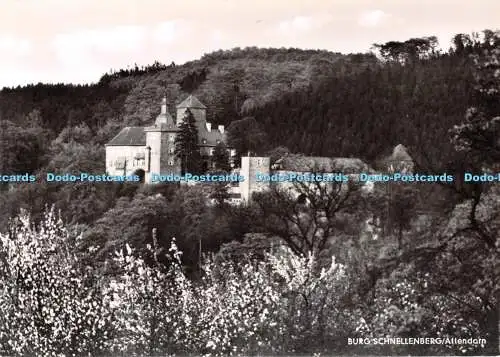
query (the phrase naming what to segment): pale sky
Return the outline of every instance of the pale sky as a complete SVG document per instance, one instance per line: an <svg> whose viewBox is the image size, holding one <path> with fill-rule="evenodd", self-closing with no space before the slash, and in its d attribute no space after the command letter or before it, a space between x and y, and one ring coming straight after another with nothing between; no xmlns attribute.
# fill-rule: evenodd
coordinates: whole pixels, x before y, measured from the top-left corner
<svg viewBox="0 0 500 357"><path fill-rule="evenodd" d="M139 65L151 64L156 60L169 65L172 61L178 64L199 58L204 54L215 50L249 46L268 47L289 47L325 49L337 52L368 52L372 44L420 36L437 35L442 47L447 49L452 35L500 27L500 0L235 0L0 0L0 87L42 82L88 83L97 81L108 70L124 68L135 63Z"/></svg>

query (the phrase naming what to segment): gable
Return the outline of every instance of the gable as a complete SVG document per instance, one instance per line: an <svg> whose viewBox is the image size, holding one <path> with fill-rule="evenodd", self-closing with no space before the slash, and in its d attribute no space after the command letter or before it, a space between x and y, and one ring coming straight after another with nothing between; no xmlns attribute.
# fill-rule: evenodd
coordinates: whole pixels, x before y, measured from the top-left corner
<svg viewBox="0 0 500 357"><path fill-rule="evenodd" d="M206 106L199 101L195 96L191 95L190 94L187 98L178 105L177 104L177 109L187 108L200 109L206 109Z"/></svg>
<svg viewBox="0 0 500 357"><path fill-rule="evenodd" d="M197 121L198 137L198 144L202 146L216 146L218 139L225 144L226 138L225 133L221 133L217 128L213 129L209 132L206 127L204 123L198 122ZM204 138L206 141L206 143L203 142Z"/></svg>

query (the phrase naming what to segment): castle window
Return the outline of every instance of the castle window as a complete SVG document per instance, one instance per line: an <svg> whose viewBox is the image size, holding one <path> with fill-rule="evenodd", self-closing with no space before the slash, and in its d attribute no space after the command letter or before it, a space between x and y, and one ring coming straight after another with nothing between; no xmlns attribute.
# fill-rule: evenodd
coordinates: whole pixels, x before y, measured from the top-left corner
<svg viewBox="0 0 500 357"><path fill-rule="evenodd" d="M175 135L174 134L170 134L168 138L169 140L169 142L174 142L175 140Z"/></svg>
<svg viewBox="0 0 500 357"><path fill-rule="evenodd" d="M174 160L169 160L168 164L169 166L173 166L174 164Z"/></svg>
<svg viewBox="0 0 500 357"><path fill-rule="evenodd" d="M175 150L174 148L170 148L169 151L170 154L174 154Z"/></svg>
<svg viewBox="0 0 500 357"><path fill-rule="evenodd" d="M213 156L215 151L215 149L211 149L210 151L210 155Z"/></svg>
<svg viewBox="0 0 500 357"><path fill-rule="evenodd" d="M118 158L115 162L115 168L118 169L124 169L126 164L126 159L124 158Z"/></svg>
<svg viewBox="0 0 500 357"><path fill-rule="evenodd" d="M145 153L143 152L139 152L134 155L133 166L136 167L141 167L145 165Z"/></svg>
<svg viewBox="0 0 500 357"><path fill-rule="evenodd" d="M134 159L133 166L136 167L143 167L145 164L145 159L136 159L138 158Z"/></svg>

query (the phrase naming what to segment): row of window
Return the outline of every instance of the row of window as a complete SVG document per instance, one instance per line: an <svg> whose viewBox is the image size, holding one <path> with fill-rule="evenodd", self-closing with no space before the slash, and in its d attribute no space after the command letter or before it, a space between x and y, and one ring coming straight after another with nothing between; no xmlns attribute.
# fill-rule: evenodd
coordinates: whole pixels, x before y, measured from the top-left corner
<svg viewBox="0 0 500 357"><path fill-rule="evenodd" d="M169 150L169 154L173 154L175 153L175 149L174 148L170 148ZM210 155L213 156L215 151L215 149L210 149ZM203 154L203 150L200 150L200 153Z"/></svg>
<svg viewBox="0 0 500 357"><path fill-rule="evenodd" d="M170 134L168 137L168 141L171 142L175 142L175 134ZM203 138L202 140L202 144L207 144L207 139ZM222 141L218 139L217 141L216 139L216 144L220 144L221 142Z"/></svg>
<svg viewBox="0 0 500 357"><path fill-rule="evenodd" d="M146 163L145 160L145 155L142 153L137 153L134 158L132 163L133 167L144 167ZM113 166L117 169L124 169L126 164L126 162L125 158L121 158L117 160L113 163L111 161L109 166L113 167ZM171 147L170 149L169 147L169 154L173 155L175 152L175 148ZM211 148L208 155L212 156L214 155L215 149ZM174 165L174 161L170 159L169 164L170 165ZM200 150L201 152L203 154L203 150Z"/></svg>
<svg viewBox="0 0 500 357"><path fill-rule="evenodd" d="M168 152L170 153L168 154L174 154L175 152L175 148L171 147ZM215 151L215 149L210 149L210 155L213 155ZM202 154L203 154L202 150L200 150Z"/></svg>
<svg viewBox="0 0 500 357"><path fill-rule="evenodd" d="M125 169L126 167L127 162L125 158L120 158L113 162L114 161L109 162L108 166L113 167L116 169ZM146 165L145 158L134 158L132 162L133 167L143 167Z"/></svg>
<svg viewBox="0 0 500 357"><path fill-rule="evenodd" d="M202 140L202 144L207 144L207 140L203 138ZM216 144L220 144L221 142L221 140L216 140Z"/></svg>
<svg viewBox="0 0 500 357"><path fill-rule="evenodd" d="M120 170L126 168L126 161L124 160L117 160L113 163L114 162L109 162L109 167L113 167ZM145 159L134 159L132 163L133 167L136 168L144 168L146 164ZM175 165L175 161L171 158L168 162L169 167L170 166L174 166Z"/></svg>

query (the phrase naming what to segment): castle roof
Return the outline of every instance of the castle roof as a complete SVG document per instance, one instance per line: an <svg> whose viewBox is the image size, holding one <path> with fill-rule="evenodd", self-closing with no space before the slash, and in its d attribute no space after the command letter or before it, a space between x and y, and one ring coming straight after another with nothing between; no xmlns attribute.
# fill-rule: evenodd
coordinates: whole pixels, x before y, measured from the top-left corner
<svg viewBox="0 0 500 357"><path fill-rule="evenodd" d="M215 147L219 141L226 142L226 132L222 133L216 128L211 127L211 131L208 131L206 124L201 122L197 122L198 136L198 144L204 146L211 146ZM206 139L206 142L202 141Z"/></svg>
<svg viewBox="0 0 500 357"><path fill-rule="evenodd" d="M109 142L108 142L107 146L146 146L146 136L143 127L125 127Z"/></svg>
<svg viewBox="0 0 500 357"><path fill-rule="evenodd" d="M295 154L291 154L283 157L274 163L280 170L299 172L341 172L347 174L371 171L368 165L358 158L341 158L319 157L309 157Z"/></svg>
<svg viewBox="0 0 500 357"><path fill-rule="evenodd" d="M175 121L168 111L166 98L163 98L162 105L160 113L157 117L153 126L143 127L124 127L106 146L146 146L146 132L155 131L163 131L176 132L180 130ZM214 147L220 142L226 142L226 133L213 126L209 132L206 121L197 119L196 124L198 131L198 142L199 146ZM176 107L180 109L187 109L192 108L203 109L207 108L195 97L191 95Z"/></svg>
<svg viewBox="0 0 500 357"><path fill-rule="evenodd" d="M177 106L178 109L188 108L201 109L206 109L206 106L199 101L195 96L191 95L189 95L186 99L179 104Z"/></svg>

